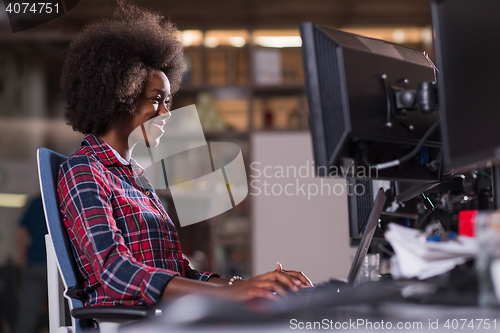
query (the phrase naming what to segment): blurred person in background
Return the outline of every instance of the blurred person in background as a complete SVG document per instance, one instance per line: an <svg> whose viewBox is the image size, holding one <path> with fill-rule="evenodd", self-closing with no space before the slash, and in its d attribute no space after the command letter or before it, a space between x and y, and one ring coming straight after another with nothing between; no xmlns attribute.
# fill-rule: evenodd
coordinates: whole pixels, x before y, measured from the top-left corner
<svg viewBox="0 0 500 333"><path fill-rule="evenodd" d="M10 257L0 268L0 333L11 333L13 329L15 322L17 307L19 283L18 284L19 276L19 268Z"/></svg>
<svg viewBox="0 0 500 333"><path fill-rule="evenodd" d="M48 292L47 287L47 264L45 242L44 236L48 233L45 220L41 196L39 195L29 202L28 207L20 221L17 233L17 242L19 258L19 264L22 270L21 290L20 289L17 313L14 329L14 333L32 333L36 332L47 331L48 326L47 305Z"/></svg>

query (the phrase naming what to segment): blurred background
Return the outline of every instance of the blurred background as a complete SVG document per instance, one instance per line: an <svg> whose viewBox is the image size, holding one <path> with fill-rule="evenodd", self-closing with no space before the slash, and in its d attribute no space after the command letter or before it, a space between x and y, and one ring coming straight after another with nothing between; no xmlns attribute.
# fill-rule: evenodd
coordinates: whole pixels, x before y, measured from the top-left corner
<svg viewBox="0 0 500 333"><path fill-rule="evenodd" d="M427 52L433 60L430 0L214 0L210 1L194 0L164 1L158 0L136 0L131 2L160 12L177 23L185 48L185 68L183 86L174 98L173 109L195 103L207 141L224 141L237 143L242 149L249 179L265 180L260 172L266 165L272 171L281 166L305 166L313 160L307 119L308 113L301 56L299 24L306 21L370 37L382 39ZM0 3L0 291L0 332L13 332L17 315L22 309L23 274L30 265L43 265L43 258L30 258L29 251L34 251L44 233L40 228L30 228L30 223L39 226L41 212L30 203L39 193L36 159L36 149L46 147L68 156L77 149L83 136L70 128L63 119L64 105L59 98L59 81L65 49L72 37L85 25L112 13L113 1L81 0L72 10L57 19L27 30L13 33L9 24L4 5ZM304 270L314 282L333 276L347 276L353 250L349 243L346 195L305 197L260 193L251 187L249 196L234 209L218 217L190 226L178 228L184 252L196 268L215 271L224 276L240 275L246 277L274 269L278 260L288 268ZM33 331L47 331L46 302L42 299L38 308ZM172 219L176 221L175 209L168 191L160 191L160 195ZM294 177L284 179L271 175L267 181L285 185ZM310 174L303 182L315 182ZM344 184L345 180L337 179L332 182Z"/></svg>

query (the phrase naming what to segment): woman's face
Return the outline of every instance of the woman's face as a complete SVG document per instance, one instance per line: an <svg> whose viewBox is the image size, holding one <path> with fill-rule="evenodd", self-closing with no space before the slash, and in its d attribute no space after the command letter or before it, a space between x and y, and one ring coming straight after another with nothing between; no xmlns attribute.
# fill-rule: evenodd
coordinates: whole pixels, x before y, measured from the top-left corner
<svg viewBox="0 0 500 333"><path fill-rule="evenodd" d="M139 97L135 111L130 123L133 129L128 142L146 142L149 146L154 147L158 146L160 139L164 132L163 126L171 115L167 107L170 97L170 84L168 79L162 71L155 70L152 75L148 76L144 84L144 87Z"/></svg>

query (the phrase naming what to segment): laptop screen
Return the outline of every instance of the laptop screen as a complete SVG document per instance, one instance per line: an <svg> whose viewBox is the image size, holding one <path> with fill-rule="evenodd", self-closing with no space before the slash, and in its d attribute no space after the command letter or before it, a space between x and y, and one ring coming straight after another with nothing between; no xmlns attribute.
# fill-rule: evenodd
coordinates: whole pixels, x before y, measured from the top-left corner
<svg viewBox="0 0 500 333"><path fill-rule="evenodd" d="M348 276L348 280L347 285L352 286L355 281L371 243L375 231L386 200L386 196L383 188L379 188L378 192L375 200L370 214L368 218L367 223L365 223L365 227L360 244L358 248L352 265Z"/></svg>

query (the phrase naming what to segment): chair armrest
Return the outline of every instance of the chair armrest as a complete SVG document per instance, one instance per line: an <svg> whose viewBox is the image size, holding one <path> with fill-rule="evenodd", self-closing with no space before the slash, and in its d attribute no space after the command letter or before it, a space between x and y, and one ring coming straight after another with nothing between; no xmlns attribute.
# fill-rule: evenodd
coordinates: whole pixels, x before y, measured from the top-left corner
<svg viewBox="0 0 500 333"><path fill-rule="evenodd" d="M138 319L155 316L157 309L153 307L149 308L141 306L94 306L90 307L76 308L71 310L71 314L74 318L85 319L93 318L94 319Z"/></svg>

